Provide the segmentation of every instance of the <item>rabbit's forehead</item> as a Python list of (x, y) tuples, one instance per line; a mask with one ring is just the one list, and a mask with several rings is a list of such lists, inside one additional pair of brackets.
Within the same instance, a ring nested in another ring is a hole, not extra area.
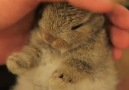
[(59, 20), (60, 19), (72, 21), (72, 20), (76, 21), (74, 20), (79, 20), (84, 18), (85, 16), (85, 18), (90, 16), (88, 15), (91, 15), (91, 13), (87, 11), (79, 9), (67, 4), (62, 4), (58, 3), (60, 4), (50, 4), (46, 9), (44, 13), (46, 13), (47, 17), (49, 17), (51, 20), (50, 16), (51, 17), (54, 19)]

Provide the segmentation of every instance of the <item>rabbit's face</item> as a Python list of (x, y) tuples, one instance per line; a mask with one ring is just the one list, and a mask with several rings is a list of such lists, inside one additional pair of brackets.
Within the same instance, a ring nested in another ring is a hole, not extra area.
[(86, 43), (91, 36), (92, 38), (92, 34), (98, 31), (103, 26), (104, 20), (103, 16), (101, 15), (94, 14), (90, 12), (78, 9), (68, 5), (62, 4), (61, 4), (54, 6), (54, 4), (52, 5), (48, 5), (43, 12), (43, 14), (42, 18), (39, 23), (40, 29), (41, 27), (42, 34), (45, 39), (46, 42), (50, 44), (54, 47), (60, 49), (71, 49), (76, 48)]

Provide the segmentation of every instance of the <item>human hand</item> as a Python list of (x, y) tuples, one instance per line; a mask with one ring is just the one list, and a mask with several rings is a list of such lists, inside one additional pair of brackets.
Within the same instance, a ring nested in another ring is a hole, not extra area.
[[(35, 11), (38, 5), (41, 1), (39, 0), (0, 0), (0, 65), (5, 64), (7, 58), (12, 52), (19, 51), (26, 43), (29, 38), (29, 33), (31, 29), (32, 31), (34, 19), (35, 13)], [(50, 0), (42, 0), (42, 2), (45, 2)], [(55, 0), (51, 0), (53, 1)]]
[[(12, 52), (20, 50), (23, 45), (25, 45), (25, 41), (27, 41), (29, 35), (29, 31), (32, 29), (32, 25), (34, 20), (34, 13), (35, 9), (40, 2), (55, 1), (67, 1), (65, 0), (12, 0), (8, 1), (4, 0), (1, 0), (0, 3), (0, 43), (0, 64), (4, 64), (6, 61), (7, 56), (11, 54)], [(113, 52), (116, 59), (120, 58), (121, 54), (121, 51), (128, 46), (129, 42), (128, 40), (129, 38), (128, 32), (127, 34), (126, 29), (128, 29), (129, 19), (129, 17), (127, 17), (129, 14), (128, 10), (121, 6), (113, 4), (110, 0), (100, 0), (96, 2), (93, 1), (95, 0), (82, 0), (81, 2), (77, 0), (68, 0), (68, 2), (75, 6), (85, 9), (87, 9), (94, 12), (103, 13), (103, 12), (107, 13), (107, 15), (113, 23), (113, 27), (111, 30), (111, 40), (113, 41), (114, 47)], [(128, 21), (126, 23), (122, 21), (124, 19)], [(124, 13), (122, 17), (122, 14), (119, 12), (123, 12)], [(117, 19), (117, 22), (114, 21)], [(6, 9), (5, 11), (5, 7), (6, 5)], [(15, 2), (15, 6), (14, 4)], [(119, 30), (116, 30), (117, 29)], [(122, 30), (123, 29), (125, 30)]]
[(3, 64), (5, 64), (7, 58), (11, 53), (15, 51), (19, 51), (22, 47), (23, 46), (24, 46), (29, 36), (29, 32), (32, 28), (33, 23), (34, 19), (34, 11), (38, 4), (37, 0), (0, 0), (0, 65)]

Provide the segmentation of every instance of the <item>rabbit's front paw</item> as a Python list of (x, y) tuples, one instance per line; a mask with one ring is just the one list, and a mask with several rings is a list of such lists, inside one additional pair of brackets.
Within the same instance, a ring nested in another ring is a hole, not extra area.
[(23, 73), (27, 71), (27, 67), (23, 67), (27, 65), (26, 64), (23, 59), (21, 55), (19, 53), (15, 53), (17, 54), (14, 54), (10, 56), (9, 57), (7, 61), (7, 66), (10, 72), (14, 73), (12, 74), (17, 74), (18, 75)]
[(57, 72), (53, 74), (53, 78), (54, 78), (58, 81), (66, 83), (72, 83), (73, 81), (72, 77), (71, 77), (68, 75), (64, 73)]
[(57, 71), (53, 73), (51, 79), (52, 77), (53, 82), (55, 82), (59, 84), (62, 84), (60, 83), (65, 84), (68, 83), (66, 84), (74, 83), (74, 79), (72, 75), (64, 71), (65, 72), (59, 71)]
[(64, 72), (61, 71), (57, 71), (53, 73), (50, 79), (50, 82), (49, 82), (52, 89), (55, 90), (61, 90), (59, 89), (66, 90), (74, 90), (72, 88), (72, 84), (73, 86), (75, 82), (73, 77), (71, 75), (64, 71)]

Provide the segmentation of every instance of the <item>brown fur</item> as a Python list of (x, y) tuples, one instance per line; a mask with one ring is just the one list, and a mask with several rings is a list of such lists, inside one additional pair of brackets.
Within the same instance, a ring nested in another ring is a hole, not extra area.
[(55, 3), (53, 4), (48, 4), (45, 8), (42, 14), (42, 17), (39, 22), (39, 27), (33, 30), (30, 42), (26, 47), (24, 47), (22, 51), (14, 54), (9, 57), (7, 62), (7, 66), (11, 72), (19, 76), (18, 83), (14, 86), (13, 90), (115, 90), (117, 80), (116, 79), (116, 73), (113, 64), (111, 60), (111, 46), (109, 43), (107, 36), (106, 29), (104, 25), (105, 19), (103, 15), (99, 14), (92, 13), (88, 11), (81, 10), (64, 3)]

